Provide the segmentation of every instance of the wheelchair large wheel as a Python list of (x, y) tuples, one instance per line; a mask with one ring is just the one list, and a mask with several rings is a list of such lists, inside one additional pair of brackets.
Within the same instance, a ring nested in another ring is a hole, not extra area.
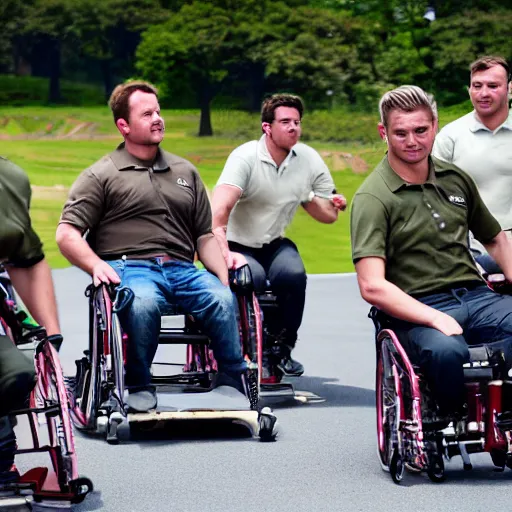
[(76, 361), (77, 371), (75, 378), (68, 379), (68, 386), (73, 397), (71, 411), (73, 422), (79, 430), (95, 430), (98, 411), (101, 401), (101, 377), (104, 372), (101, 364), (104, 354), (104, 348), (107, 336), (107, 323), (105, 303), (101, 288), (96, 288), (91, 284), (87, 289), (85, 294), (89, 299), (89, 348), (82, 359)]
[(255, 410), (258, 409), (262, 370), (263, 342), (262, 317), (258, 302), (254, 294), (249, 296), (245, 295), (238, 297), (238, 302), (240, 318), (240, 324), (242, 347), (243, 354), (247, 361), (249, 369), (247, 381), (251, 409)]
[[(397, 391), (388, 349), (384, 340), (379, 353), (377, 362), (376, 385), (377, 423), (377, 436), (379, 456), (382, 468), (386, 471), (390, 471), (394, 455), (398, 457), (399, 422), (400, 420), (400, 397)], [(392, 476), (396, 471), (392, 470)]]
[[(36, 386), (33, 391), (30, 398), (31, 408), (43, 409), (47, 412), (35, 414), (39, 417), (44, 414), (49, 433), (50, 453), (53, 468), (62, 491), (70, 492), (70, 483), (78, 478), (77, 461), (75, 451), (73, 435), (68, 404), (68, 397), (63, 378), (60, 364), (55, 348), (45, 339), (39, 345), (36, 351), (36, 363), (38, 378)], [(37, 417), (35, 421), (41, 421)]]

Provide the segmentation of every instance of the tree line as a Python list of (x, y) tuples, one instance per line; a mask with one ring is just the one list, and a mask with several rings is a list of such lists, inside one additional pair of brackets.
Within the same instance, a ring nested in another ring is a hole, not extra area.
[(115, 84), (129, 77), (145, 78), (158, 84), (164, 105), (201, 108), (200, 135), (212, 134), (209, 109), (216, 98), (227, 98), (238, 108), (257, 110), (264, 95), (272, 91), (291, 91), (303, 95), (310, 106), (322, 108), (339, 105), (373, 110), (382, 92), (398, 84), (415, 83), (436, 94), (438, 101), (447, 106), (467, 99), (468, 64), (482, 54), (497, 53), (511, 60), (512, 0), (280, 0), (3, 0), (0, 6), (0, 20), (4, 28), (0, 36), (0, 73), (49, 77), (48, 102), (58, 103), (60, 99), (60, 81), (63, 76), (86, 82), (101, 82), (107, 97)]

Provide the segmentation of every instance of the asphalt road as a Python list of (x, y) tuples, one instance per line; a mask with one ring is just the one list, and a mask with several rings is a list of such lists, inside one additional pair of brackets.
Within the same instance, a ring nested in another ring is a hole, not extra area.
[[(509, 510), (512, 472), (494, 473), (489, 457), (484, 454), (471, 457), (475, 468), (472, 472), (463, 472), (461, 458), (457, 457), (447, 464), (447, 481), (441, 484), (432, 484), (425, 475), (406, 475), (401, 486), (393, 484), (389, 475), (381, 470), (376, 453), (375, 421), (373, 325), (366, 315), (369, 307), (360, 299), (354, 275), (310, 276), (305, 316), (295, 356), (306, 366), (306, 375), (296, 380), (296, 388), (319, 394), (326, 399), (323, 403), (305, 405), (286, 403), (273, 406), (282, 428), (278, 442), (267, 444), (243, 436), (236, 428), (222, 434), (205, 426), (185, 432), (155, 434), (110, 447), (104, 440), (76, 433), (80, 473), (94, 480), (95, 492), (73, 511), (146, 512), (171, 510), (175, 512), (234, 511), (254, 512), (375, 511), (381, 512), (411, 509), (417, 512)], [(61, 355), (65, 372), (74, 374), (74, 360), (79, 357), (87, 342), (87, 301), (83, 294), (89, 278), (74, 268), (54, 272), (65, 343)], [(179, 348), (177, 352), (162, 355), (184, 361), (184, 348)]]

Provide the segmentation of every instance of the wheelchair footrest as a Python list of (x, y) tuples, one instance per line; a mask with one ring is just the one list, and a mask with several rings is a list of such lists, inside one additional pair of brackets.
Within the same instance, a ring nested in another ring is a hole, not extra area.
[(198, 333), (189, 333), (185, 332), (181, 329), (164, 328), (160, 331), (159, 340), (159, 344), (188, 344), (209, 345), (209, 339), (206, 335)]

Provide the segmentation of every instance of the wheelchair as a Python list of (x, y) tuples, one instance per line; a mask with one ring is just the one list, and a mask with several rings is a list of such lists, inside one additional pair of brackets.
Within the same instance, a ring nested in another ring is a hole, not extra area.
[[(78, 429), (105, 435), (108, 443), (116, 444), (136, 425), (149, 428), (161, 422), (176, 420), (226, 420), (245, 425), (252, 435), (263, 441), (275, 441), (278, 431), (276, 417), (268, 407), (259, 409), (259, 366), (251, 365), (248, 374), (250, 399), (233, 389), (224, 390), (224, 394), (210, 387), (218, 368), (210, 346), (210, 340), (200, 329), (192, 317), (175, 308), (170, 307), (165, 316), (184, 316), (184, 327), (162, 327), (159, 336), (159, 345), (186, 344), (186, 360), (181, 373), (173, 375), (153, 375), (152, 384), (157, 388), (158, 400), (157, 409), (144, 413), (130, 412), (125, 405), (124, 366), (126, 359), (127, 334), (123, 333), (117, 313), (116, 290), (104, 284), (98, 287), (91, 285), (86, 289), (86, 295), (89, 299), (89, 345), (82, 358), (76, 361), (76, 376), (68, 379), (68, 386), (72, 397), (71, 418)], [(153, 369), (157, 364), (170, 365), (174, 364), (153, 362)], [(247, 353), (245, 345), (242, 352)]]
[(502, 403), (511, 403), (512, 393), (512, 382), (509, 378), (503, 354), (497, 342), (469, 347), (470, 361), (464, 365), (467, 413), (465, 418), (450, 423), (448, 418), (442, 418), (436, 412), (436, 405), (429, 390), (428, 385), (419, 368), (412, 364), (395, 332), (390, 329), (385, 316), (373, 306), (369, 315), (376, 327), (376, 394), (378, 454), (382, 468), (390, 473), (393, 481), (398, 484), (402, 481), (405, 467), (418, 472), (426, 472), (431, 481), (438, 483), (445, 480), (444, 459), (448, 460), (457, 455), (462, 457), (464, 471), (472, 469), (470, 453), (489, 452), (496, 471), (503, 471), (506, 466), (512, 469), (512, 411), (503, 411)]
[(235, 294), (237, 302), (240, 328), (240, 335), (249, 368), (259, 368), (259, 396), (263, 399), (292, 399), (300, 403), (323, 402), (322, 398), (310, 392), (296, 390), (293, 384), (282, 380), (284, 375), (278, 365), (281, 359), (280, 346), (280, 340), (276, 334), (279, 330), (279, 319), (280, 311), (276, 297), (271, 288), (270, 283), (267, 279), (265, 290), (260, 293), (255, 292), (249, 265), (245, 265), (234, 271), (230, 271), (232, 290)]
[(5, 272), (0, 272), (0, 312), (1, 334), (7, 334), (26, 356), (34, 359), (37, 381), (25, 408), (12, 412), (10, 419), (17, 435), (17, 455), (41, 452), (48, 452), (51, 464), (49, 467), (39, 467), (31, 469), (22, 476), (18, 482), (0, 486), (0, 509), (18, 506), (30, 507), (33, 502), (40, 503), (46, 506), (64, 506), (82, 502), (93, 489), (93, 483), (88, 479), (79, 475), (72, 428), (68, 405), (68, 399), (57, 351), (48, 340), (45, 330), (36, 324), (17, 304), (17, 299), (8, 276)]

